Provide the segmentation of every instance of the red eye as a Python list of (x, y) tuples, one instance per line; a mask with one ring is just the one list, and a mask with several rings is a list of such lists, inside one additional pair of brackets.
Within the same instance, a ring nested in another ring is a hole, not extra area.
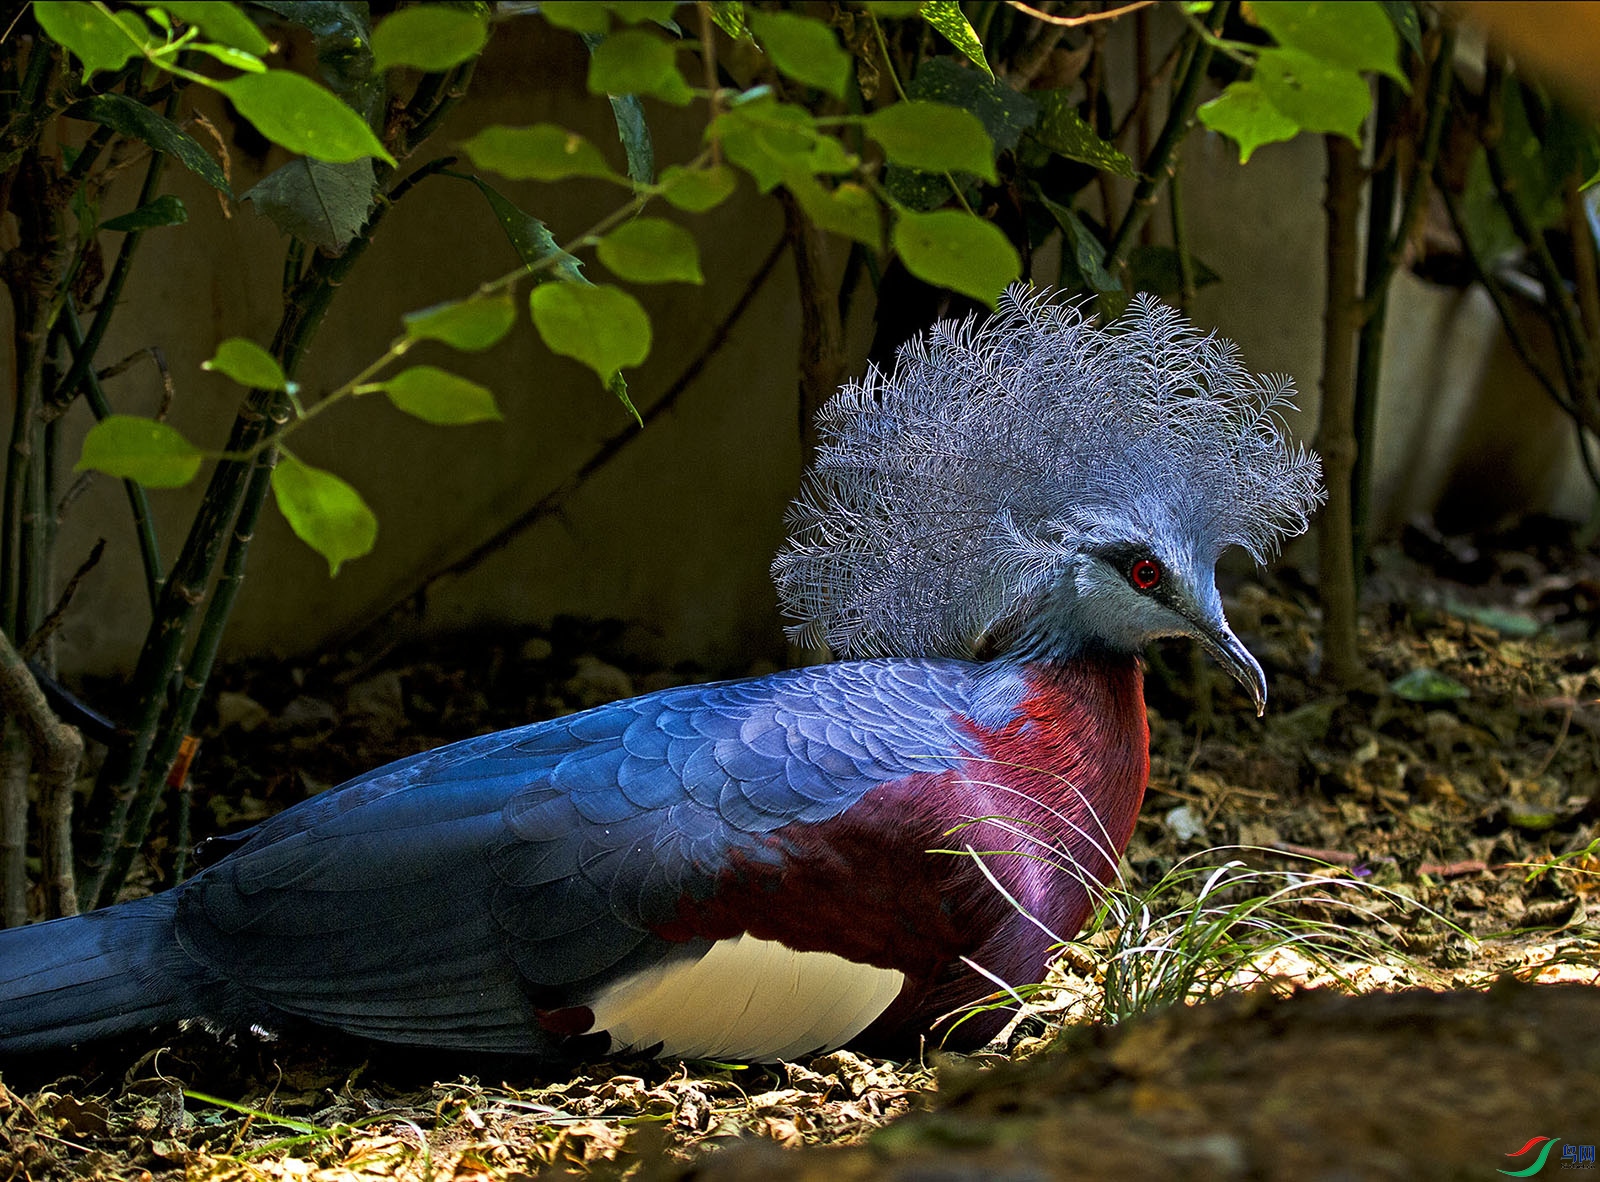
[(1132, 585), (1140, 591), (1150, 591), (1159, 585), (1162, 577), (1162, 568), (1154, 559), (1146, 557), (1138, 560), (1130, 567), (1129, 578)]

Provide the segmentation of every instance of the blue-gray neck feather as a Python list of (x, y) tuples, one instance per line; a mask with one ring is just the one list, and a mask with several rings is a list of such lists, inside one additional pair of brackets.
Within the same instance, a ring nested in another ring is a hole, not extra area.
[(1050, 617), (1055, 651), (1102, 642), (1121, 648), (1121, 636), (1072, 635), (1073, 628), (1098, 629), (1086, 604), (1071, 604), (1070, 581), (1086, 555), (1104, 545), (1145, 540), (1192, 565), (1197, 587), (1210, 588), (1211, 569), (1222, 550), (1236, 544), (1264, 562), (1286, 538), (1302, 532), (1321, 497), (1319, 461), (1287, 440), (1281, 412), (1292, 407), (1293, 385), (1287, 377), (1249, 373), (1231, 342), (1196, 330), (1180, 313), (1142, 294), (1121, 319), (1102, 327), (1053, 294), (1015, 285), (986, 321), (943, 322), (901, 349), (892, 373), (877, 371), (843, 388), (818, 416), (823, 442), (790, 513), (790, 537), (772, 568), (797, 643), (829, 645), (837, 655), (971, 655), (1035, 645), (1038, 619)]

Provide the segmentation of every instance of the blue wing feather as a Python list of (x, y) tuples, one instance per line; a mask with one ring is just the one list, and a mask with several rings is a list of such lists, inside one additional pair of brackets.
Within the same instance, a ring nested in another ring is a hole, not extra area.
[[(674, 945), (652, 931), (672, 921), (683, 898), (706, 899), (733, 857), (768, 863), (781, 856), (770, 836), (785, 825), (837, 817), (879, 782), (959, 764), (971, 746), (956, 717), (973, 709), (975, 665), (955, 661), (867, 661), (797, 670), (748, 681), (682, 687), (493, 735), (479, 736), (380, 768), (261, 824), (238, 850), (186, 883), (179, 903), (179, 937), (188, 952), (266, 1004), (380, 1038), (413, 1038), (422, 1030), (448, 1045), (547, 1051), (535, 1009), (581, 1004), (598, 983), (709, 947), (702, 940)], [(338, 965), (338, 999), (316, 988)]]

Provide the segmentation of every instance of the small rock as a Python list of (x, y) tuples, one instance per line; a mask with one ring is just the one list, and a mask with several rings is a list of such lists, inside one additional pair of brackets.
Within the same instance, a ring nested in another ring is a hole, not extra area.
[(267, 708), (247, 694), (233, 691), (225, 691), (219, 694), (217, 705), (220, 729), (236, 727), (248, 733), (270, 720), (271, 715)]
[(309, 695), (300, 695), (287, 704), (274, 722), (273, 729), (292, 732), (299, 731), (330, 730), (338, 725), (338, 713), (332, 704), (322, 699)]
[(1186, 804), (1170, 810), (1165, 817), (1166, 825), (1174, 837), (1181, 841), (1197, 840), (1205, 836), (1205, 826), (1199, 814), (1190, 805)]
[(632, 680), (624, 671), (591, 655), (578, 657), (574, 673), (563, 685), (563, 694), (583, 709), (634, 696), (635, 690)]
[(528, 663), (541, 663), (548, 660), (553, 652), (553, 645), (548, 639), (538, 636), (534, 636), (527, 639), (521, 646), (519, 650), (519, 659)]
[(352, 686), (346, 696), (346, 711), (375, 735), (391, 737), (408, 722), (399, 672), (391, 670), (377, 675)]

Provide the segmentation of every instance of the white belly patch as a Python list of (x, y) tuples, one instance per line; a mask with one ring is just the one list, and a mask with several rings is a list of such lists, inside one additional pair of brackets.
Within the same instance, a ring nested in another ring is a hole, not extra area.
[(838, 1047), (861, 1032), (893, 1003), (905, 981), (902, 972), (852, 962), (829, 952), (797, 952), (779, 943), (744, 935), (719, 941), (698, 961), (671, 964), (635, 975), (610, 986), (588, 1004), (595, 1017), (593, 1030), (610, 1032), (613, 1050), (645, 1048), (660, 1042), (662, 1056), (753, 1061), (770, 1061)]

